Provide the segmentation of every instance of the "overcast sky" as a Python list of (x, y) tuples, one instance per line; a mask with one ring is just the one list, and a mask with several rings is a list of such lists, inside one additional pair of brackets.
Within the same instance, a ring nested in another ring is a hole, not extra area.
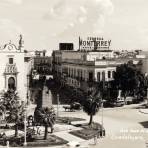
[(20, 33), (22, 34), (24, 39), (25, 45), (26, 50), (40, 50), (45, 49), (49, 51), (50, 54), (52, 50), (58, 49), (58, 42), (74, 42), (75, 48), (76, 50), (78, 47), (78, 37), (86, 38), (88, 36), (94, 36), (103, 37), (107, 40), (112, 39), (111, 49), (148, 49), (148, 0), (0, 0), (0, 46), (12, 40), (12, 42), (16, 43)]

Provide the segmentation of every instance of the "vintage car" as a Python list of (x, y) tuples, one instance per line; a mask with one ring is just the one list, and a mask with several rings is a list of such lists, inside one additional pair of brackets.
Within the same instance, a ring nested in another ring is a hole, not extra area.
[(66, 110), (65, 111), (67, 110), (72, 111), (77, 110), (81, 110), (82, 108), (81, 104), (77, 102), (73, 102), (73, 103), (67, 106), (64, 106), (62, 107)]

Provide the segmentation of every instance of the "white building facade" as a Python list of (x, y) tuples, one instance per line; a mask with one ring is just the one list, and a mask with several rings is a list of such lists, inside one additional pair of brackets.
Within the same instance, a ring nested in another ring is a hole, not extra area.
[(69, 50), (55, 50), (53, 53), (53, 71), (57, 81), (58, 79), (62, 82), (62, 83), (75, 88), (79, 88), (87, 92), (92, 90), (92, 85), (96, 84), (102, 81), (108, 82), (113, 80), (114, 78), (114, 74), (116, 71), (117, 66), (118, 66), (132, 60), (134, 64), (138, 64), (141, 59), (143, 62), (143, 58), (139, 57), (135, 57), (131, 58), (127, 57), (123, 58), (116, 58), (113, 51), (108, 49), (104, 50), (105, 49), (101, 49), (97, 51), (90, 50), (88, 51), (79, 51)]
[(79, 88), (85, 91), (89, 91), (90, 87), (89, 88), (89, 83), (101, 82), (103, 79), (104, 77), (105, 81), (108, 81), (113, 80), (113, 74), (116, 70), (117, 64), (114, 60), (113, 57), (113, 53), (111, 50), (95, 51), (83, 51), (65, 50), (58, 50), (53, 52), (53, 67), (54, 73), (60, 80), (61, 81), (65, 81), (61, 83), (64, 83), (69, 86), (71, 86), (75, 88)]
[(19, 46), (18, 47), (12, 43), (11, 42), (11, 41), (7, 44), (0, 48), (0, 62), (1, 60), (0, 69), (0, 91), (12, 89), (17, 91), (21, 101), (25, 101), (26, 100), (27, 88), (27, 74), (29, 71), (27, 67), (29, 66), (27, 65), (29, 64), (25, 63), (25, 56), (22, 37), (20, 34)]

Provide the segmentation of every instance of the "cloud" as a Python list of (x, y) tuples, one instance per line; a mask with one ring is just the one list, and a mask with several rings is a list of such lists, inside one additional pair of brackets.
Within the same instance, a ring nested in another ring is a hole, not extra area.
[(23, 0), (1, 0), (0, 2), (4, 4), (14, 4), (18, 5), (22, 4)]
[(2, 38), (6, 41), (7, 40), (11, 40), (12, 38), (12, 40), (16, 38), (17, 37), (19, 37), (17, 36), (23, 32), (21, 27), (17, 24), (11, 20), (9, 19), (0, 19), (0, 30), (1, 34), (0, 32), (0, 38)]
[[(56, 4), (54, 4), (46, 14), (44, 17), (44, 19), (51, 21), (59, 22), (61, 25), (61, 30), (56, 34), (62, 34), (67, 32), (70, 30), (75, 30), (75, 32), (84, 34), (83, 33), (85, 32), (90, 33), (94, 33), (96, 34), (102, 32), (104, 26), (105, 20), (105, 18), (112, 14), (114, 9), (114, 7), (111, 1), (111, 0), (67, 0), (58, 0)], [(63, 27), (62, 25), (63, 23)]]

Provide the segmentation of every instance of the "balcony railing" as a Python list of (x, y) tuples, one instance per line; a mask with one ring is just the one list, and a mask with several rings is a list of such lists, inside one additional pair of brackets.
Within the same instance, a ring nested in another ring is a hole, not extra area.
[(15, 74), (19, 72), (17, 70), (16, 64), (6, 64), (5, 73), (4, 71), (5, 75), (7, 73), (13, 74), (11, 73)]

